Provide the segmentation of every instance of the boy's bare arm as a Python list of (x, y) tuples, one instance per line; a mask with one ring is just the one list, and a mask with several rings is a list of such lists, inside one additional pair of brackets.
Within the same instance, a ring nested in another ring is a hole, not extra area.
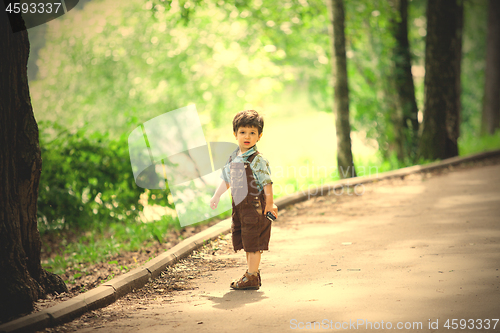
[(220, 197), (230, 186), (231, 185), (223, 180), (221, 180), (221, 182), (215, 192), (213, 197), (211, 198), (210, 203), (210, 207), (213, 209), (217, 208), (218, 203), (220, 199)]
[(271, 211), (277, 218), (278, 216), (278, 209), (276, 205), (274, 204), (272, 184), (268, 184), (263, 187), (266, 198), (266, 203), (265, 210), (264, 214), (267, 214), (268, 211)]
[(214, 195), (216, 195), (220, 197), (227, 189), (229, 189), (230, 186), (231, 185), (223, 180), (221, 180), (221, 182)]

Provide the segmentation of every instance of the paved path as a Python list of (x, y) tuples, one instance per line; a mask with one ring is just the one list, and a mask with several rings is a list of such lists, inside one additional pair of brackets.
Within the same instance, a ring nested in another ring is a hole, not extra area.
[[(456, 332), (464, 330), (445, 329), (444, 325), (448, 319), (455, 319), (460, 328), (460, 319), (483, 319), (500, 319), (500, 166), (496, 165), (453, 172), (421, 181), (418, 175), (400, 185), (367, 185), (364, 195), (343, 200), (333, 195), (323, 198), (309, 207), (304, 202), (296, 217), (289, 210), (274, 227), (271, 242), (271, 251), (263, 254), (262, 271), (263, 287), (257, 291), (229, 291), (229, 282), (242, 274), (242, 267), (213, 272), (212, 279), (197, 280), (198, 290), (175, 293), (174, 302), (145, 308), (142, 312), (132, 311), (129, 318), (111, 322), (99, 329), (91, 328), (83, 332), (274, 332), (297, 331), (299, 327), (311, 328), (315, 325), (317, 331), (336, 331), (353, 330), (359, 322), (358, 331), (395, 331), (399, 321), (405, 327), (404, 332)], [(500, 331), (500, 322), (492, 329), (496, 322), (491, 320), (489, 332)], [(241, 252), (230, 257), (243, 261), (244, 256)], [(438, 320), (438, 329), (429, 329), (429, 321), (435, 324)], [(312, 211), (308, 218), (299, 213)]]

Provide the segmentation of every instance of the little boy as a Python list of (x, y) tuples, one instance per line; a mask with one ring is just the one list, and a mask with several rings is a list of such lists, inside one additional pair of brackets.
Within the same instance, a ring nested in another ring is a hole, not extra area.
[(277, 219), (278, 210), (273, 201), (273, 192), (268, 161), (257, 151), (256, 143), (261, 139), (264, 125), (263, 118), (255, 110), (246, 110), (238, 113), (233, 120), (233, 131), (239, 147), (231, 155), (228, 162), (222, 171), (221, 182), (210, 202), (212, 209), (217, 208), (220, 196), (231, 186), (232, 206), (232, 239), (235, 252), (242, 249), (246, 252), (248, 269), (240, 279), (231, 283), (230, 287), (236, 290), (259, 289), (261, 282), (259, 267), (262, 252), (268, 249), (271, 230), (271, 221), (265, 216), (270, 211)]

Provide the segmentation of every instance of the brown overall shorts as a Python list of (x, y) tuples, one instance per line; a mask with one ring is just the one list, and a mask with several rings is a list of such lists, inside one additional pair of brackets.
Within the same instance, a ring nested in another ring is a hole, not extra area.
[(248, 157), (245, 163), (230, 163), (232, 206), (232, 238), (234, 250), (237, 251), (242, 249), (246, 252), (252, 252), (268, 250), (271, 231), (271, 222), (264, 216), (265, 208), (265, 193), (259, 190), (250, 166), (253, 160), (258, 154), (258, 151)]

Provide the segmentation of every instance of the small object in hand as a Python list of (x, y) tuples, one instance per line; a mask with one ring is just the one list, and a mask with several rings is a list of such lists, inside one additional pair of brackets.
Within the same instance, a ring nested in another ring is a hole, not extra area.
[(271, 221), (277, 220), (276, 219), (276, 218), (272, 212), (268, 211), (266, 215), (267, 218)]

